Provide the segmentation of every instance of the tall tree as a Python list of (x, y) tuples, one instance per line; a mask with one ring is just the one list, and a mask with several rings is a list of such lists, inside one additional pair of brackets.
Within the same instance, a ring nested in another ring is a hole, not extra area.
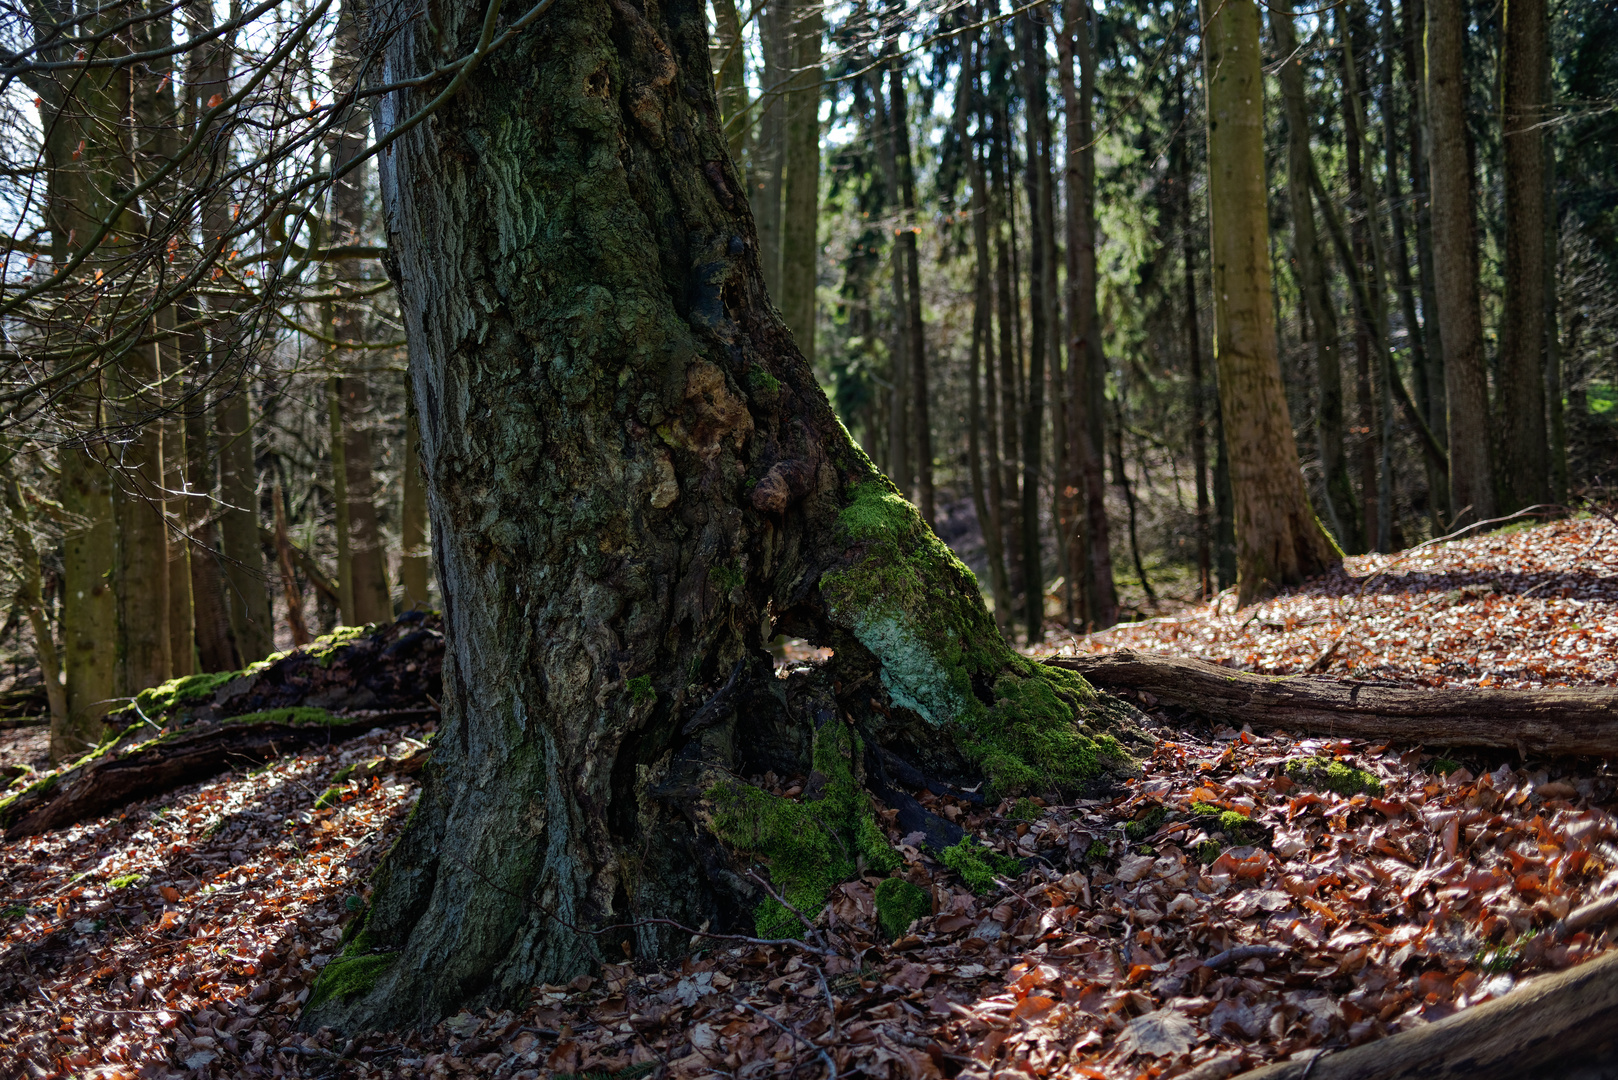
[(1551, 481), (1546, 420), (1546, 242), (1545, 71), (1548, 27), (1545, 0), (1509, 0), (1504, 9), (1505, 33), (1502, 79), (1501, 124), (1504, 151), (1505, 243), (1502, 264), (1505, 282), (1497, 376), (1496, 428), (1499, 436), (1498, 478), (1504, 512), (1550, 500)]
[(1426, 91), (1431, 136), (1429, 154), (1432, 240), (1436, 310), (1443, 341), (1449, 457), (1450, 499), (1457, 522), (1496, 517), (1495, 476), (1491, 443), (1487, 378), (1484, 363), (1472, 177), (1466, 134), (1464, 45), (1470, 18), (1461, 0), (1426, 0)]
[(732, 160), (740, 169), (745, 161), (751, 127), (751, 104), (746, 78), (746, 46), (742, 21), (735, 0), (714, 0), (715, 26), (715, 81), (718, 100)]
[(1029, 316), (1028, 390), (1022, 422), (1022, 560), (1025, 579), (1025, 625), (1030, 645), (1043, 640), (1044, 598), (1039, 503), (1043, 451), (1048, 320), (1047, 302), (1049, 235), (1052, 223), (1049, 216), (1051, 171), (1049, 153), (1050, 125), (1046, 88), (1045, 25), (1041, 13), (1029, 12), (1015, 19), (1026, 116), (1025, 187), (1029, 202), (1030, 249), (1028, 302)]
[(763, 61), (756, 136), (749, 157), (749, 186), (747, 195), (758, 225), (761, 262), (772, 298), (782, 295), (783, 194), (786, 163), (787, 115), (785, 93), (791, 81), (793, 58), (792, 32), (793, 0), (765, 0), (759, 19), (759, 38)]
[(1327, 520), (1334, 536), (1345, 546), (1354, 544), (1360, 534), (1358, 507), (1345, 449), (1344, 397), (1336, 311), (1327, 285), (1326, 266), (1318, 235), (1310, 184), (1312, 166), (1311, 127), (1303, 83), (1303, 65), (1290, 13), (1272, 11), (1269, 17), (1277, 54), (1284, 59), (1278, 74), (1287, 122), (1287, 185), (1293, 237), (1293, 252), (1306, 311), (1314, 332), (1317, 396), (1315, 424), (1323, 478), (1323, 491)]
[(400, 584), (402, 588), (401, 611), (426, 610), (430, 605), (428, 587), (430, 568), (428, 549), (426, 495), (420, 459), (420, 434), (413, 398), (406, 379), (406, 444), (402, 483)]
[[(733, 926), (753, 907), (755, 926), (785, 931), (797, 920), (738, 870), (770, 858), (775, 889), (799, 910), (818, 912), (836, 879), (898, 864), (876, 836), (857, 773), (864, 753), (910, 754), (938, 775), (985, 774), (993, 791), (1070, 786), (1108, 767), (1104, 749), (1073, 723), (1082, 680), (1025, 660), (1001, 643), (970, 576), (846, 436), (765, 293), (751, 221), (714, 116), (705, 5), (687, 0), (641, 9), (609, 0), (557, 0), (542, 33), (517, 36), (473, 70), (435, 119), (491, 153), (467, 154), (418, 126), (380, 159), (388, 230), (408, 332), (446, 614), (445, 719), (417, 811), (391, 851), (347, 952), (324, 969), (302, 1023), (349, 1027), (437, 1018), (470, 1001), (505, 1002), (594, 966), (602, 944), (652, 960), (684, 949), (690, 935), (646, 920)], [(386, 66), (397, 80), (441, 65), (439, 41), (475, 42), (481, 14), (450, 6), (431, 37), (400, 0)], [(826, 669), (791, 681), (777, 679), (762, 644), (785, 626), (836, 646)], [(738, 779), (766, 758), (827, 777), (822, 798), (790, 803)], [(398, 93), (379, 116), (409, 116), (430, 89)], [(545, 219), (530, 214), (532, 192), (546, 192)], [(528, 190), (492, 181), (524, 176)]]
[[(1085, 622), (1100, 629), (1117, 623), (1118, 605), (1110, 552), (1110, 529), (1105, 506), (1105, 485), (1096, 435), (1104, 414), (1104, 365), (1096, 300), (1095, 171), (1092, 114), (1094, 95), (1094, 52), (1091, 25), (1093, 13), (1087, 0), (1065, 0), (1058, 54), (1062, 57), (1059, 79), (1064, 101), (1066, 146), (1063, 169), (1067, 195), (1066, 239), (1067, 341), (1069, 393), (1072, 404), (1069, 423), (1070, 470), (1066, 482), (1082, 500), (1083, 544), (1072, 535), (1067, 568), (1069, 579), (1084, 582)], [(1076, 59), (1080, 70), (1076, 84), (1072, 65)]]
[[(819, 112), (822, 78), (821, 55), (824, 20), (820, 0), (800, 0), (792, 10), (790, 32), (791, 79), (784, 98), (785, 133), (780, 292), (775, 298), (806, 359), (813, 365), (815, 356), (816, 283), (820, 129)], [(908, 168), (908, 154), (901, 160), (901, 168)]]
[[(897, 173), (900, 214), (896, 238), (897, 256), (904, 268), (903, 309), (895, 312), (895, 318), (903, 327), (905, 361), (908, 369), (911, 425), (913, 429), (914, 467), (918, 505), (927, 524), (936, 525), (928, 363), (922, 312), (919, 261), (915, 218), (916, 204), (905, 65), (897, 60), (889, 69), (889, 102)], [(812, 363), (812, 350), (804, 353)]]
[(1258, 10), (1254, 0), (1202, 0), (1202, 21), (1207, 109), (1210, 237), (1215, 319), (1215, 348), (1224, 439), (1229, 451), (1237, 558), (1238, 603), (1251, 603), (1268, 589), (1298, 582), (1335, 564), (1335, 552), (1312, 512), (1304, 486), (1281, 377), (1271, 295), (1271, 277), (1263, 139), (1263, 89)]

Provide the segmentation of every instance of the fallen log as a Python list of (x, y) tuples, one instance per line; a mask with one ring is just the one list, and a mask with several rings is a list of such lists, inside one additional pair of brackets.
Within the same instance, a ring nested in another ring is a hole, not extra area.
[(1554, 755), (1618, 756), (1618, 688), (1475, 689), (1410, 689), (1316, 675), (1267, 676), (1229, 669), (1202, 660), (1165, 657), (1123, 650), (1093, 657), (1048, 659), (1044, 662), (1078, 672), (1099, 689), (1138, 698), (1144, 692), (1162, 702), (1240, 727), (1244, 724), (1341, 737), (1379, 738), (1441, 746), (1490, 747)]
[(191, 676), (145, 691), (106, 719), (115, 734), (78, 761), (35, 778), (0, 800), (0, 825), (7, 840), (58, 828), (217, 774), (238, 765), (257, 765), (305, 747), (353, 738), (376, 728), (430, 720), (438, 716), (443, 644), (436, 617), (413, 611), (392, 624), (374, 628), (345, 628), (288, 653), (235, 672)]
[(1504, 1080), (1523, 1076), (1528, 1070), (1591, 1053), (1618, 1040), (1618, 951), (1558, 974), (1544, 976), (1500, 998), (1460, 1012), (1439, 1021), (1349, 1049), (1296, 1058), (1241, 1074), (1242, 1080), (1393, 1080), (1400, 1077), (1427, 1080)]
[(232, 722), (155, 738), (123, 751), (89, 760), (51, 782), (39, 781), (5, 804), (6, 841), (66, 826), (144, 798), (242, 766), (256, 766), (313, 745), (343, 741), (379, 728), (436, 719), (436, 709), (403, 710), (353, 717), (306, 715), (315, 711), (287, 709), (257, 715), (267, 719)]

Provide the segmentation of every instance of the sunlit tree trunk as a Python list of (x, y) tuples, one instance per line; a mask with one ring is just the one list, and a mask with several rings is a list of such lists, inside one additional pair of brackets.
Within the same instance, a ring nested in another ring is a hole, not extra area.
[[(912, 407), (914, 400), (910, 370), (907, 286), (907, 266), (900, 231), (903, 224), (897, 224), (888, 251), (892, 277), (891, 334), (889, 376), (888, 476), (908, 498), (914, 494), (914, 477), (911, 431)], [(891, 96), (883, 94), (879, 80), (874, 92), (882, 118), (880, 139), (883, 181), (886, 189), (885, 203), (894, 222), (902, 223), (900, 186), (899, 135), (906, 118), (894, 114)], [(899, 63), (891, 60), (887, 66)]]
[(766, 0), (759, 18), (759, 34), (763, 63), (756, 135), (749, 159), (749, 200), (758, 225), (761, 263), (772, 298), (781, 296), (782, 278), (783, 193), (786, 162), (787, 114), (785, 93), (791, 80), (793, 0)]
[(1176, 64), (1174, 79), (1175, 95), (1175, 135), (1171, 142), (1170, 159), (1178, 195), (1185, 318), (1184, 329), (1190, 379), (1191, 438), (1196, 506), (1196, 552), (1199, 599), (1213, 596), (1212, 526), (1208, 477), (1207, 420), (1208, 397), (1201, 344), (1196, 279), (1197, 248), (1191, 185), (1192, 172), (1186, 130), (1188, 118), (1185, 100), (1184, 69)]
[[(220, 530), (231, 630), (239, 664), (248, 664), (273, 652), (273, 631), (259, 521), (259, 505), (251, 407), (246, 379), (217, 402), (217, 425), (220, 466)], [(229, 350), (228, 340), (216, 342), (215, 357)], [(247, 366), (246, 357), (237, 357), (230, 362)]]
[(1451, 501), (1457, 523), (1496, 517), (1496, 498), (1487, 380), (1483, 350), (1472, 176), (1466, 144), (1464, 45), (1469, 19), (1461, 0), (1426, 0), (1426, 90), (1430, 124), (1431, 227), (1436, 308), (1443, 343)]
[[(936, 524), (929, 396), (929, 373), (922, 310), (915, 216), (914, 174), (909, 133), (909, 114), (904, 65), (896, 62), (889, 70), (890, 116), (894, 135), (900, 211), (896, 244), (904, 275), (904, 307), (894, 317), (902, 322), (909, 381), (910, 419), (913, 430), (914, 468), (918, 504), (925, 522)], [(805, 352), (811, 361), (813, 352)]]
[(1504, 9), (1505, 35), (1501, 116), (1504, 150), (1505, 247), (1502, 268), (1505, 280), (1504, 306), (1501, 314), (1496, 413), (1500, 452), (1498, 474), (1505, 513), (1550, 500), (1550, 466), (1546, 426), (1545, 381), (1546, 307), (1546, 169), (1544, 125), (1550, 117), (1545, 105), (1545, 71), (1548, 25), (1544, 0), (1509, 0)]
[(1263, 89), (1257, 4), (1251, 0), (1203, 0), (1202, 19), (1207, 108), (1210, 227), (1217, 364), (1223, 433), (1228, 448), (1233, 496), (1239, 603), (1250, 603), (1270, 589), (1299, 582), (1332, 566), (1337, 558), (1310, 507), (1304, 486), (1280, 372), (1272, 303), (1266, 183), (1263, 147)]
[[(541, 32), (517, 36), (478, 67), (433, 123), (489, 150), (465, 155), (423, 126), (404, 134), (380, 160), (387, 229), (410, 346), (447, 638), (442, 722), (417, 808), (384, 862), (344, 953), (321, 974), (301, 1023), (345, 1028), (435, 1020), (458, 1008), (521, 1002), (538, 983), (567, 981), (624, 948), (648, 962), (688, 950), (689, 933), (647, 924), (597, 935), (595, 930), (657, 917), (718, 929), (740, 925), (763, 895), (738, 869), (756, 864), (747, 828), (723, 824), (724, 805), (800, 815), (764, 845), (818, 836), (831, 852), (830, 824), (871, 821), (858, 773), (900, 749), (941, 777), (986, 772), (994, 789), (1066, 784), (1115, 766), (1073, 722), (1085, 684), (1023, 659), (1002, 644), (971, 577), (846, 435), (765, 292), (755, 232), (715, 116), (704, 5), (677, 0), (645, 14), (626, 0), (557, 0)], [(402, 0), (381, 78), (405, 80), (440, 63), (438, 45)], [(765, 759), (828, 776), (827, 793), (789, 809), (741, 780)], [(826, 669), (778, 680), (763, 643), (786, 629), (834, 648)], [(478, 36), (479, 12), (448, 7), (436, 29), (463, 49)], [(1072, 748), (1019, 766), (1026, 751), (978, 752), (1031, 722), (1027, 746)], [(431, 87), (379, 99), (381, 131), (415, 111)], [(859, 850), (869, 869), (895, 864), (865, 828)], [(789, 884), (788, 891), (817, 913), (828, 892)], [(1048, 695), (1038, 718), (1011, 709), (1031, 691)]]
[[(803, 0), (793, 10), (790, 33), (793, 73), (785, 100), (785, 140), (782, 220), (781, 287), (776, 299), (786, 323), (812, 367), (815, 359), (818, 199), (821, 78), (821, 44), (824, 22), (820, 0)], [(908, 169), (908, 153), (901, 159), (901, 168)]]
[(402, 587), (401, 611), (430, 608), (429, 587), (430, 561), (428, 545), (426, 496), (420, 456), (420, 435), (414, 404), (407, 376), (406, 441), (402, 483), (403, 491), (401, 515), (401, 548), (400, 583)]
[[(69, 721), (67, 695), (61, 679), (61, 666), (55, 638), (55, 631), (49, 619), (43, 585), (40, 554), (30, 522), (31, 518), (22, 484), (0, 470), (0, 482), (4, 487), (3, 500), (15, 558), (18, 587), (13, 601), (22, 611), (34, 636), (35, 653), (46, 695), (51, 729), (65, 728)], [(6, 448), (0, 451), (8, 459), (12, 452)]]

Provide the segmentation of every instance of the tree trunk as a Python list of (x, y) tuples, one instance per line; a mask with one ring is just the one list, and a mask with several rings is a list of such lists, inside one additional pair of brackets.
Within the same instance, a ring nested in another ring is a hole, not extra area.
[(1442, 335), (1447, 409), (1446, 427), (1449, 452), (1450, 499), (1455, 517), (1450, 526), (1497, 516), (1487, 381), (1484, 364), (1471, 167), (1468, 159), (1465, 106), (1464, 44), (1469, 18), (1460, 0), (1426, 0), (1426, 91), (1430, 122), (1431, 225), (1436, 311)]
[(1029, 305), (1030, 325), (1026, 406), (1022, 422), (1022, 560), (1025, 577), (1025, 624), (1029, 645), (1043, 641), (1044, 591), (1039, 513), (1044, 425), (1044, 398), (1047, 344), (1046, 265), (1047, 235), (1052, 223), (1045, 216), (1050, 203), (1045, 190), (1050, 181), (1048, 153), (1049, 123), (1045, 76), (1044, 23), (1031, 14), (1016, 19), (1016, 33), (1021, 53), (1019, 66), (1026, 106), (1025, 185), (1029, 201)]
[[(1447, 446), (1447, 394), (1445, 386), (1443, 341), (1437, 307), (1431, 221), (1430, 166), (1427, 149), (1431, 144), (1425, 73), (1425, 0), (1405, 0), (1403, 8), (1406, 73), (1413, 105), (1409, 122), (1410, 164), (1421, 303), (1421, 334), (1427, 361), (1425, 419), (1440, 446)], [(1436, 511), (1444, 522), (1448, 522), (1451, 510), (1447, 466), (1439, 471), (1428, 468), (1434, 487)]]
[[(1075, 787), (1107, 767), (1100, 745), (1073, 724), (1083, 680), (1054, 677), (1004, 647), (968, 573), (846, 435), (766, 294), (753, 223), (728, 157), (708, 76), (706, 6), (683, 0), (643, 12), (627, 0), (557, 0), (539, 33), (520, 35), (486, 58), (430, 124), (405, 133), (381, 159), (383, 202), (410, 348), (449, 646), (440, 732), (417, 811), (376, 877), (373, 899), (345, 953), (322, 973), (302, 1022), (349, 1027), (435, 1019), (467, 1003), (517, 1001), (536, 983), (567, 980), (598, 963), (596, 928), (652, 918), (734, 927), (764, 895), (742, 877), (732, 851), (769, 859), (776, 887), (798, 908), (817, 912), (838, 879), (895, 865), (858, 785), (867, 747), (902, 755), (935, 776), (985, 775), (992, 790)], [(434, 39), (400, 0), (385, 63), (390, 78), (406, 79), (439, 63), (438, 39), (469, 47), (481, 21), (474, 10), (444, 9)], [(762, 645), (786, 630), (835, 649), (827, 668), (778, 680)], [(599, 948), (653, 960), (676, 953), (689, 934), (644, 924), (599, 938)], [(736, 779), (762, 766), (821, 777), (807, 801), (779, 800)], [(432, 88), (379, 97), (379, 128), (415, 112)], [(755, 923), (782, 928), (792, 917), (761, 903)]]
[[(906, 262), (899, 234), (902, 226), (895, 225), (889, 252), (892, 276), (891, 341), (889, 375), (889, 445), (887, 474), (907, 498), (913, 494), (914, 482), (910, 414), (914, 396), (909, 368), (908, 304), (906, 298)], [(875, 93), (882, 118), (881, 133), (882, 170), (888, 211), (893, 221), (900, 222), (899, 129), (906, 120), (893, 112), (891, 95), (885, 96), (878, 82)], [(890, 71), (901, 63), (890, 59), (883, 68)]]
[[(1000, 518), (1007, 560), (1008, 588), (1012, 597), (1017, 597), (1025, 581), (1020, 554), (1020, 455), (1018, 393), (1019, 350), (1016, 341), (1016, 301), (1013, 289), (1015, 274), (1009, 236), (1014, 209), (1009, 154), (1004, 144), (1011, 137), (999, 110), (992, 117), (990, 154), (992, 231), (995, 243), (995, 293), (999, 375), (1002, 497)], [(991, 67), (991, 83), (997, 72)]]
[(1308, 504), (1280, 372), (1272, 303), (1263, 139), (1262, 77), (1257, 6), (1252, 0), (1203, 1), (1203, 21), (1208, 121), (1210, 229), (1215, 319), (1215, 347), (1224, 438), (1229, 451), (1237, 557), (1238, 604), (1249, 604), (1271, 589), (1299, 582), (1332, 566), (1337, 557)]
[[(783, 102), (786, 112), (783, 206), (781, 291), (777, 304), (803, 355), (813, 367), (815, 356), (818, 198), (821, 78), (821, 44), (824, 22), (821, 4), (806, 0), (794, 7), (790, 32), (793, 69), (790, 86)], [(900, 165), (908, 171), (907, 154)]]
[(53, 730), (67, 725), (69, 717), (66, 693), (61, 680), (61, 667), (53, 629), (49, 620), (42, 581), (41, 562), (33, 531), (29, 527), (30, 518), (22, 485), (8, 475), (0, 478), (4, 486), (3, 502), (7, 513), (14, 551), (19, 565), (17, 575), (20, 582), (13, 602), (23, 611), (34, 637), (36, 658), (39, 664)]
[(1546, 283), (1546, 192), (1544, 124), (1549, 118), (1544, 96), (1548, 25), (1545, 0), (1514, 0), (1504, 8), (1505, 33), (1501, 119), (1504, 149), (1505, 250), (1502, 265), (1505, 283), (1497, 374), (1496, 426), (1500, 451), (1498, 466), (1503, 513), (1549, 501), (1551, 491), (1545, 403)]
[(287, 519), (281, 482), (277, 481), (272, 492), (274, 535), (277, 560), (286, 606), (286, 616), (293, 647), (299, 647), (312, 640), (303, 614), (302, 595), (297, 583), (287, 526)]
[[(217, 404), (220, 467), (221, 537), (231, 631), (239, 663), (244, 665), (267, 656), (273, 649), (273, 627), (266, 588), (267, 580), (259, 532), (257, 478), (253, 449), (251, 410), (245, 379), (232, 391), (228, 391)], [(216, 364), (223, 349), (215, 348)]]
[(1064, 170), (1067, 187), (1067, 278), (1069, 383), (1073, 406), (1069, 440), (1075, 468), (1070, 470), (1070, 483), (1083, 498), (1083, 534), (1086, 542), (1068, 557), (1068, 574), (1083, 575), (1087, 601), (1086, 622), (1097, 630), (1115, 625), (1119, 613), (1110, 549), (1110, 529), (1105, 507), (1105, 486), (1097, 444), (1098, 405), (1104, 397), (1104, 364), (1097, 313), (1094, 208), (1094, 153), (1091, 108), (1094, 92), (1094, 61), (1090, 22), (1094, 17), (1087, 0), (1065, 0), (1062, 34), (1079, 64), (1078, 86), (1073, 85), (1071, 61), (1064, 62), (1062, 73), (1067, 145)]
[(747, 194), (758, 225), (761, 262), (771, 297), (782, 295), (783, 188), (786, 162), (786, 107), (784, 95), (791, 78), (792, 55), (791, 28), (794, 9), (793, 0), (767, 0), (760, 14), (759, 34), (763, 63), (756, 138), (750, 155), (749, 188)]
[[(909, 133), (909, 117), (904, 64), (896, 63), (889, 69), (890, 115), (894, 136), (901, 211), (898, 228), (897, 247), (904, 269), (904, 308), (894, 316), (902, 322), (909, 379), (910, 417), (914, 433), (914, 459), (918, 507), (930, 527), (937, 526), (934, 499), (933, 456), (930, 425), (928, 364), (922, 313), (915, 217), (914, 171)], [(812, 352), (806, 350), (805, 357), (812, 363)]]
[(419, 428), (408, 376), (406, 380), (406, 440), (402, 485), (400, 583), (402, 587), (401, 611), (427, 610), (431, 607), (429, 593), (430, 560), (428, 543), (426, 495), (421, 465)]
[(751, 110), (746, 75), (746, 48), (742, 22), (735, 0), (714, 0), (716, 68), (715, 81), (722, 119), (732, 160), (739, 171), (746, 161), (751, 125)]
[(116, 463), (114, 495), (118, 530), (118, 644), (120, 693), (128, 695), (158, 685), (172, 677), (169, 598), (169, 544), (163, 492), (163, 430), (157, 349), (155, 345), (132, 348), (115, 369), (113, 424), (132, 434), (122, 445)]
[(1209, 599), (1213, 594), (1211, 521), (1209, 492), (1206, 412), (1208, 399), (1201, 346), (1196, 281), (1196, 252), (1189, 148), (1185, 133), (1187, 118), (1184, 89), (1184, 69), (1177, 64), (1175, 71), (1175, 137), (1170, 145), (1182, 219), (1181, 236), (1186, 345), (1190, 376), (1191, 438), (1196, 499), (1196, 553), (1199, 585), (1198, 599)]
[(1287, 183), (1293, 231), (1294, 255), (1305, 306), (1315, 337), (1318, 397), (1316, 427), (1323, 479), (1322, 486), (1329, 527), (1339, 543), (1347, 548), (1354, 547), (1360, 534), (1359, 514), (1345, 449), (1345, 429), (1339, 327), (1326, 279), (1326, 266), (1318, 236), (1310, 187), (1311, 163), (1310, 128), (1303, 83), (1302, 58), (1295, 56), (1299, 48), (1290, 14), (1271, 11), (1270, 21), (1278, 55), (1288, 59), (1279, 72), (1288, 130)]
[[(1559, 206), (1555, 177), (1556, 165), (1555, 140), (1547, 137), (1543, 140), (1545, 156), (1545, 229), (1544, 238), (1545, 372), (1546, 420), (1552, 502), (1567, 503), (1569, 496), (1569, 481), (1566, 422), (1564, 410), (1562, 353), (1558, 318)], [(1551, 73), (1550, 50), (1544, 52), (1544, 101), (1548, 109), (1554, 104), (1554, 86)]]

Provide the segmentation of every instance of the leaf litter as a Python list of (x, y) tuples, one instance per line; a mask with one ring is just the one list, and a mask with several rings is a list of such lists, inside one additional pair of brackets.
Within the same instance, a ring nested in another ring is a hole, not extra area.
[[(875, 914), (875, 876), (841, 884), (816, 920), (815, 949), (694, 937), (685, 963), (659, 969), (629, 959), (563, 985), (537, 986), (520, 1009), (460, 1013), (427, 1030), (342, 1037), (296, 1030), (300, 1004), (365, 896), (365, 878), (408, 815), (418, 784), (386, 773), (350, 783), (328, 809), (314, 805), (343, 764), (418, 750), (426, 729), (387, 732), (186, 788), (61, 832), (5, 844), (0, 877), (0, 1038), (21, 1077), (131, 1077), (703, 1077), (1223, 1077), (1264, 1063), (1360, 1043), (1429, 1023), (1610, 949), (1618, 932), (1618, 779), (1605, 761), (1536, 759), (1210, 727), (1144, 702), (1158, 743), (1139, 776), (1108, 797), (1068, 803), (1049, 796), (987, 806), (922, 792), (920, 800), (1023, 868), (980, 896), (885, 814), (879, 816), (932, 909), (891, 942)], [(1360, 585), (1389, 559), (1351, 560), (1347, 574), (1237, 613), (1215, 605), (1068, 645), (1178, 652), (1279, 673), (1312, 663), (1342, 632), (1386, 655), (1340, 647), (1338, 671), (1420, 685), (1610, 685), (1617, 616), (1611, 540), (1596, 522), (1567, 522), (1430, 549), (1361, 593)], [(1457, 591), (1432, 632), (1479, 647), (1433, 666), (1451, 645), (1427, 646), (1416, 612)], [(1348, 795), (1311, 782), (1323, 760), (1360, 770), (1377, 784)], [(787, 793), (804, 778), (764, 776), (758, 782)]]

